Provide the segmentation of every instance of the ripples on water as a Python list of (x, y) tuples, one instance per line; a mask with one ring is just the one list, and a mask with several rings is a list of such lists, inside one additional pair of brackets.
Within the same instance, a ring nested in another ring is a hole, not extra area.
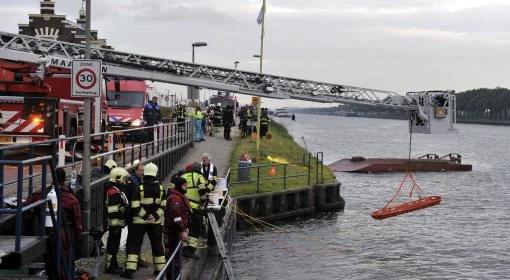
[[(252, 230), (238, 232), (232, 258), (236, 274), (241, 279), (510, 279), (510, 190), (509, 159), (510, 127), (458, 124), (459, 134), (445, 135), (413, 134), (413, 157), (432, 152), (442, 155), (452, 152), (461, 154), (464, 162), (473, 164), (473, 172), (427, 173), (416, 173), (415, 177), (426, 193), (440, 195), (444, 198), (441, 205), (380, 221), (373, 220), (368, 213), (384, 206), (394, 191), (403, 174), (364, 174), (336, 173), (342, 184), (341, 194), (347, 202), (345, 211), (321, 214), (311, 217), (278, 224), (284, 231), (266, 230), (262, 233)], [(297, 123), (286, 119), (281, 120), (299, 143), (303, 135), (311, 152), (324, 151), (326, 163), (356, 155), (368, 157), (407, 157), (409, 138), (406, 121), (357, 118), (297, 115)]]

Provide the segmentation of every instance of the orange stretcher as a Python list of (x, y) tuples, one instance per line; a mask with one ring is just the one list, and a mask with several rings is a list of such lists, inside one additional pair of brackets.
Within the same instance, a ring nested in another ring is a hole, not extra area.
[[(421, 189), (416, 182), (410, 171), (407, 171), (405, 177), (401, 182), (399, 187), (397, 191), (390, 201), (386, 205), (384, 208), (375, 211), (370, 214), (375, 219), (380, 220), (399, 215), (415, 211), (437, 205), (441, 202), (442, 199), (441, 196), (433, 196), (421, 197)], [(405, 182), (408, 178), (411, 180), (413, 185), (409, 195), (411, 198), (415, 189), (419, 198), (416, 200), (405, 202), (394, 206), (390, 206), (394, 201), (396, 197), (400, 194)]]

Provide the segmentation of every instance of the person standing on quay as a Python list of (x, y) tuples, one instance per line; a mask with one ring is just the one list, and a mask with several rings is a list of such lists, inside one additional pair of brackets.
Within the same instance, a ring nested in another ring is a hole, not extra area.
[(207, 185), (208, 191), (213, 191), (217, 183), (218, 178), (218, 174), (216, 166), (211, 163), (209, 153), (204, 153), (202, 156), (202, 163), (201, 172), (203, 176), (207, 181), (208, 183)]
[(150, 102), (148, 102), (144, 108), (143, 116), (145, 121), (146, 126), (153, 126), (161, 122), (161, 113), (159, 104), (157, 103), (158, 99), (155, 95)]
[(195, 142), (205, 141), (203, 132), (202, 127), (202, 120), (204, 117), (204, 116), (199, 106), (196, 106), (194, 115), (192, 116), (194, 121), (195, 129)]
[(230, 141), (232, 140), (230, 135), (231, 129), (232, 126), (234, 121), (233, 110), (232, 106), (228, 105), (223, 113), (223, 117), (224, 133), (224, 139), (228, 141)]
[(143, 183), (134, 193), (131, 202), (131, 209), (133, 217), (133, 223), (128, 231), (126, 270), (120, 275), (125, 278), (133, 279), (133, 274), (137, 269), (137, 265), (140, 251), (146, 231), (151, 243), (153, 257), (154, 269), (154, 274), (157, 275), (164, 266), (165, 260), (162, 236), (162, 223), (164, 219), (164, 211), (166, 207), (166, 195), (163, 188), (157, 179), (158, 168), (154, 163), (150, 163), (144, 166), (144, 174)]
[(124, 168), (118, 167), (111, 170), (109, 183), (106, 190), (106, 203), (108, 215), (108, 237), (106, 249), (106, 266), (105, 273), (116, 274), (122, 272), (121, 268), (118, 266), (117, 255), (119, 249), (122, 229), (125, 225), (125, 216), (129, 209), (129, 203), (125, 194), (122, 190), (125, 188), (129, 174)]
[[(164, 234), (165, 246), (168, 251), (167, 257), (170, 257), (180, 241), (187, 242), (189, 238), (188, 236), (189, 232), (188, 228), (189, 220), (192, 210), (191, 206), (185, 195), (187, 191), (187, 181), (179, 176), (173, 179), (174, 188), (170, 189), (165, 212)], [(172, 280), (176, 279), (181, 269), (182, 259), (180, 255), (177, 255), (172, 267), (168, 268), (166, 275), (167, 279)]]
[[(190, 237), (197, 238), (205, 237), (205, 206), (207, 202), (206, 193), (207, 195), (206, 181), (201, 172), (201, 162), (194, 162), (192, 165), (192, 170), (184, 173), (181, 177), (187, 181), (187, 189), (186, 196), (188, 199), (193, 210), (191, 215), (190, 232)], [(196, 258), (194, 244), (190, 244), (184, 248), (184, 256)]]
[(260, 120), (260, 137), (266, 137), (266, 135), (268, 131), (269, 117), (267, 112), (267, 108), (262, 108), (262, 110)]

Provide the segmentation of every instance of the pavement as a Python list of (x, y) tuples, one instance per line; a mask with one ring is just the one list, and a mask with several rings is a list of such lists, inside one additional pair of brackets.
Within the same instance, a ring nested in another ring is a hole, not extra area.
[[(219, 177), (224, 177), (227, 171), (231, 152), (240, 135), (238, 128), (233, 126), (231, 135), (233, 140), (231, 141), (227, 141), (223, 139), (223, 133), (213, 137), (209, 136), (205, 137), (206, 141), (195, 143), (194, 147), (191, 148), (170, 174), (174, 174), (180, 169), (184, 168), (186, 164), (196, 161), (201, 161), (202, 154), (206, 152), (210, 154), (212, 163), (217, 167)], [(151, 264), (146, 268), (140, 268), (134, 275), (135, 279), (154, 279), (152, 262), (152, 258), (150, 257)], [(189, 276), (195, 262), (188, 259), (184, 259), (183, 270), (184, 279), (188, 279)], [(142, 247), (142, 255), (147, 256), (151, 256), (150, 243), (146, 234)], [(107, 279), (111, 280), (118, 279), (124, 279), (117, 275), (103, 274), (96, 279)], [(88, 265), (85, 266), (92, 267), (93, 265), (94, 259), (89, 258), (89, 259), (81, 260)], [(168, 182), (169, 178), (162, 183), (165, 187), (169, 185)], [(125, 255), (124, 251), (119, 253)], [(119, 257), (119, 262), (121, 261)]]

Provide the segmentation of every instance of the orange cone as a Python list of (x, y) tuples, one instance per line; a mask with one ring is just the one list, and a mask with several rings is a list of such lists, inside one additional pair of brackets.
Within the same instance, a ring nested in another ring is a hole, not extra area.
[(269, 171), (269, 176), (275, 176), (276, 174), (276, 168), (277, 167), (273, 166), (272, 167)]

